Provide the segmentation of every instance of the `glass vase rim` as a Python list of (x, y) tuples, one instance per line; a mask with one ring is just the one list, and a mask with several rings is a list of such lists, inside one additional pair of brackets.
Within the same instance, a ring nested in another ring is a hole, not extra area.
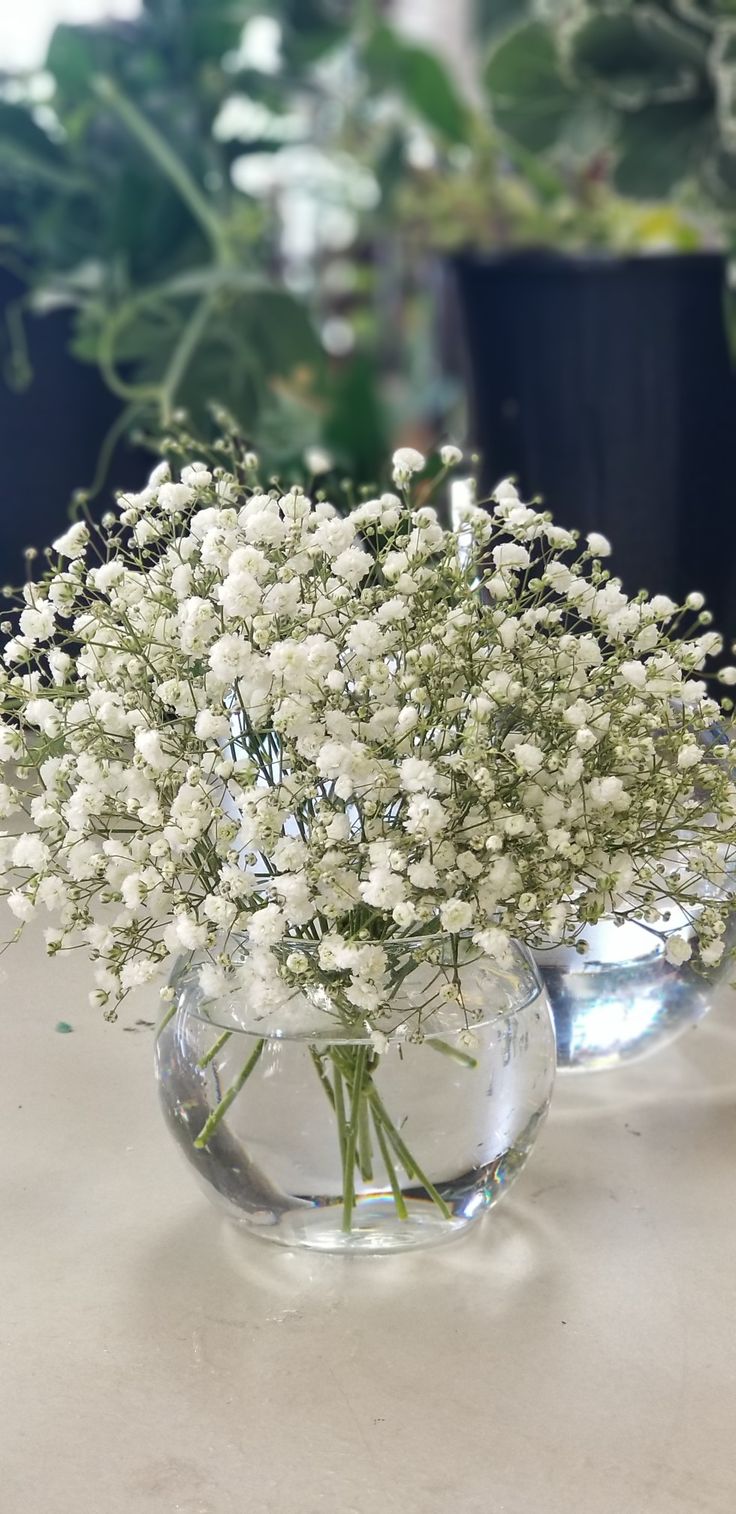
[[(379, 946), (383, 949), (421, 947), (454, 940), (473, 943), (475, 937), (478, 933), (476, 928), (470, 927), (461, 930), (453, 931), (446, 929), (441, 929), (425, 934), (380, 937), (375, 935), (369, 935), (350, 938), (348, 944), (358, 946)], [(318, 950), (323, 938), (315, 940), (294, 936), (283, 936), (276, 940), (272, 945), (293, 950), (309, 949)], [(510, 932), (506, 932), (510, 947), (517, 949), (524, 955), (531, 955), (531, 948), (519, 937), (513, 936)], [(249, 947), (247, 932), (233, 939)], [(479, 954), (488, 956), (489, 961), (495, 960), (479, 948)]]
[[(367, 1011), (361, 1023), (345, 1023), (325, 1010), (314, 1009), (315, 1016), (324, 1015), (325, 1023), (320, 1025), (316, 1017), (310, 1028), (294, 1028), (278, 1024), (277, 1014), (260, 1028), (257, 1023), (240, 1023), (218, 1006), (243, 994), (243, 989), (234, 988), (219, 995), (204, 995), (201, 1002), (193, 1004), (175, 1004), (164, 1015), (160, 1028), (172, 1017), (181, 1015), (217, 1030), (258, 1040), (327, 1045), (369, 1044), (376, 1031), (384, 1034), (391, 1045), (411, 1046), (415, 1016), (408, 1012), (396, 1026), (378, 1017), (371, 1023)], [(512, 943), (517, 949), (526, 979), (523, 989), (513, 1001), (463, 1022), (457, 1010), (452, 1024), (438, 1024), (439, 1012), (434, 1010), (426, 1018), (427, 1029), (422, 1029), (421, 1041), (455, 1039), (467, 1031), (473, 1034), (496, 1022), (522, 1012), (540, 998), (546, 1002), (546, 991), (542, 975), (531, 951), (522, 941), (512, 937)], [(174, 966), (170, 979), (171, 986), (182, 986), (196, 978), (197, 963), (191, 960), (184, 964), (181, 959)], [(479, 949), (477, 958), (464, 966), (472, 966), (477, 961), (484, 961), (490, 970), (502, 977), (518, 970), (516, 964), (506, 970)], [(423, 946), (454, 936), (472, 940), (472, 932), (463, 932), (444, 932), (418, 939)], [(293, 950), (297, 944), (293, 938), (286, 938), (286, 943)], [(413, 943), (407, 937), (401, 944), (409, 946)], [(375, 941), (356, 944), (384, 944)], [(310, 942), (309, 946), (318, 947), (319, 942)]]

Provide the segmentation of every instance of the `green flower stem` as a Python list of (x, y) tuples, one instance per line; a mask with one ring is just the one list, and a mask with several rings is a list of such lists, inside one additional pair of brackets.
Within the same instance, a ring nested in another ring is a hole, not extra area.
[(200, 1150), (205, 1147), (231, 1105), (254, 1070), (261, 1056), (265, 1043), (266, 1038), (260, 1038), (253, 1052), (233, 1083), (207, 1120), (201, 1132), (194, 1142), (194, 1148)]
[(371, 1182), (374, 1178), (369, 1117), (368, 1089), (371, 1080), (368, 1080), (361, 1090), (359, 1104), (358, 1141), (358, 1162), (361, 1178), (366, 1182)]
[(344, 1233), (350, 1233), (352, 1226), (352, 1216), (355, 1203), (355, 1164), (366, 1062), (368, 1049), (366, 1045), (360, 1045), (355, 1056), (354, 1072), (350, 1091), (351, 1095), (350, 1119), (347, 1125), (343, 1171), (343, 1212), (342, 1229)]
[(468, 1054), (461, 1051), (445, 1041), (436, 1039), (430, 1036), (426, 1040), (425, 1044), (440, 1053), (456, 1061), (467, 1068), (474, 1069), (479, 1065), (477, 1059)]
[(452, 1214), (447, 1204), (421, 1168), (406, 1146), (398, 1130), (389, 1117), (375, 1087), (371, 1087), (367, 1094), (374, 1112), (381, 1124), (384, 1131), (409, 1177), (415, 1177), (441, 1212), (445, 1219), (452, 1220)]
[(158, 130), (108, 75), (102, 75), (95, 78), (94, 85), (98, 97), (114, 111), (176, 190), (205, 233), (219, 259), (228, 261), (228, 245), (224, 226), (186, 166)]
[[(356, 1146), (356, 1162), (362, 1179), (366, 1182), (371, 1182), (374, 1177), (367, 1091), (371, 1084), (371, 1075), (373, 1068), (370, 1054), (367, 1049), (358, 1112), (358, 1132)], [(334, 1048), (332, 1058), (335, 1069), (335, 1084), (340, 1096), (340, 1109), (333, 1101), (333, 1107), (338, 1118), (338, 1130), (343, 1132), (341, 1143), (341, 1155), (343, 1155), (347, 1128), (345, 1115), (343, 1085), (346, 1083), (351, 1094), (351, 1108), (353, 1095), (355, 1062), (349, 1050), (341, 1052)]]
[(216, 300), (215, 295), (211, 290), (199, 300), (183, 330), (165, 372), (161, 388), (160, 403), (163, 423), (168, 425), (171, 421), (178, 391), (196, 350), (206, 331)]
[(318, 1051), (316, 1047), (310, 1046), (309, 1050), (311, 1059), (326, 1095), (333, 1111), (336, 1111), (335, 1095), (331, 1084), (325, 1071), (323, 1058)]
[(157, 1035), (160, 1035), (177, 1013), (179, 1006), (176, 1001), (169, 1006), (158, 1027)]
[(387, 1141), (379, 1119), (374, 1108), (372, 1112), (374, 1125), (381, 1156), (387, 1171), (397, 1215), (400, 1220), (407, 1220), (409, 1216), (407, 1208)]
[(206, 1053), (199, 1060), (196, 1066), (200, 1069), (206, 1068), (213, 1060), (232, 1035), (231, 1031), (224, 1031), (216, 1040)]
[(107, 479), (110, 465), (115, 449), (120, 439), (131, 427), (132, 423), (138, 412), (134, 404), (130, 403), (121, 409), (117, 418), (108, 429), (100, 448), (93, 478), (85, 492), (89, 499), (95, 498), (103, 488)]
[(334, 1078), (334, 1105), (338, 1126), (338, 1134), (342, 1167), (345, 1172), (347, 1123), (346, 1116), (346, 1110), (342, 1075), (339, 1069), (335, 1065)]

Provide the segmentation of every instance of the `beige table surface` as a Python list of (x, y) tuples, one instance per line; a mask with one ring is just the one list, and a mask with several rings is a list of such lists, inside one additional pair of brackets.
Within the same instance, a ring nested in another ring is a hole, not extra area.
[[(107, 1026), (85, 1004), (88, 970), (82, 956), (49, 963), (31, 933), (1, 961), (0, 1047), (3, 1097), (0, 1158), (0, 1514), (635, 1514), (733, 1514), (736, 1509), (736, 1005), (728, 992), (706, 1021), (659, 1056), (621, 1073), (560, 1080), (552, 1115), (533, 1158), (510, 1198), (470, 1238), (425, 1254), (361, 1260), (295, 1255), (240, 1236), (210, 1209), (160, 1122), (151, 1070), (151, 1031), (122, 1028), (155, 1007), (140, 998), (117, 1026)], [(71, 1035), (54, 1030), (59, 1019), (74, 1025)]]

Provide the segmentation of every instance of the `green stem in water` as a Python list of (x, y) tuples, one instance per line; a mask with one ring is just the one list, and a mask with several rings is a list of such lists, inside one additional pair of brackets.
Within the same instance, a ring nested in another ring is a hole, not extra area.
[(253, 1052), (233, 1083), (207, 1120), (201, 1132), (194, 1142), (194, 1148), (200, 1150), (205, 1147), (231, 1105), (254, 1070), (261, 1056), (265, 1043), (265, 1038), (261, 1038), (257, 1043)]
[(369, 1117), (370, 1112), (368, 1100), (368, 1091), (366, 1085), (361, 1089), (359, 1109), (358, 1140), (358, 1162), (361, 1178), (366, 1182), (370, 1182), (374, 1179)]
[(400, 1220), (408, 1220), (408, 1211), (398, 1179), (395, 1166), (379, 1119), (374, 1109), (372, 1109), (373, 1120), (380, 1152), (389, 1177), (389, 1181), (397, 1214)]
[(165, 1029), (176, 1014), (179, 1007), (177, 1002), (173, 1002), (169, 1007), (163, 1017), (158, 1027), (157, 1036)]
[(356, 1051), (352, 1083), (350, 1116), (346, 1134), (343, 1173), (343, 1212), (342, 1229), (344, 1233), (350, 1233), (352, 1226), (352, 1215), (355, 1203), (355, 1162), (361, 1111), (365, 1066), (368, 1048), (362, 1044)]
[(216, 1040), (206, 1053), (199, 1060), (196, 1066), (200, 1069), (206, 1068), (214, 1059), (222, 1048), (230, 1038), (233, 1032), (228, 1031), (224, 1031)]
[(388, 1115), (378, 1093), (373, 1086), (367, 1094), (373, 1109), (408, 1176), (416, 1178), (440, 1211), (445, 1219), (452, 1220), (452, 1214), (447, 1204), (421, 1168), (405, 1144), (398, 1130)]
[(471, 1069), (477, 1068), (478, 1064), (477, 1059), (453, 1046), (449, 1043), (432, 1037), (428, 1037), (425, 1044), (440, 1053), (455, 1060), (462, 1065)]
[(334, 1078), (334, 1105), (338, 1126), (338, 1134), (342, 1167), (345, 1173), (347, 1127), (346, 1110), (342, 1075), (339, 1069), (335, 1065)]
[(310, 1046), (309, 1050), (311, 1059), (323, 1088), (333, 1111), (336, 1111), (335, 1095), (324, 1068), (323, 1058), (314, 1046)]

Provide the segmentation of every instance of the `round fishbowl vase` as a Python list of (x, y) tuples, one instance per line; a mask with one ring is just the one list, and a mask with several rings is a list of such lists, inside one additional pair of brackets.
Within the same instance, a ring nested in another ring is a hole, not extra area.
[(468, 942), (447, 939), (415, 953), (404, 944), (389, 956), (392, 987), (378, 1035), (343, 1025), (324, 987), (295, 993), (275, 1018), (239, 988), (210, 1000), (202, 990), (196, 963), (173, 975), (174, 1001), (156, 1039), (156, 1072), (165, 1120), (208, 1196), (246, 1232), (284, 1246), (343, 1252), (386, 1252), (422, 1246), (463, 1234), (508, 1190), (528, 1158), (549, 1106), (555, 1071), (554, 1028), (548, 1000), (531, 954), (518, 945), (502, 970)]
[[(610, 1070), (662, 1048), (703, 1017), (710, 1006), (715, 986), (721, 974), (707, 973), (687, 963), (675, 966), (666, 959), (667, 938), (676, 927), (663, 932), (631, 921), (617, 926), (613, 921), (602, 921), (581, 935), (589, 950), (582, 956), (572, 947), (560, 947), (534, 954), (550, 999), (556, 1029), (558, 1069), (580, 1071)], [(679, 934), (688, 934), (680, 920), (677, 927)]]

